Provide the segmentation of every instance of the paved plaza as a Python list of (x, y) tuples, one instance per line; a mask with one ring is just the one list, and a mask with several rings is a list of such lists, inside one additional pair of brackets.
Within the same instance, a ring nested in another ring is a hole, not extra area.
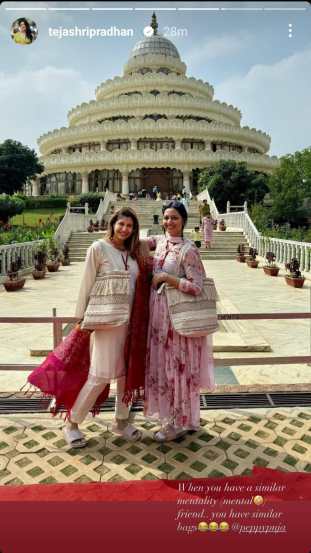
[[(228, 312), (250, 313), (271, 312), (293, 312), (310, 311), (311, 280), (306, 280), (303, 290), (295, 289), (286, 285), (283, 277), (284, 271), (277, 278), (265, 276), (262, 269), (251, 269), (244, 265), (230, 260), (204, 261), (206, 273), (214, 278), (220, 295), (222, 309)], [(216, 334), (214, 339), (215, 357), (246, 357), (279, 355), (310, 355), (310, 320), (304, 320), (281, 320), (231, 321), (225, 324), (224, 332)], [(73, 316), (84, 262), (76, 262), (67, 267), (61, 267), (57, 273), (48, 273), (45, 279), (37, 281), (28, 276), (24, 289), (14, 293), (8, 293), (0, 285), (0, 303), (2, 316), (51, 316), (54, 306), (59, 316)], [(52, 349), (52, 324), (0, 324), (0, 353), (1, 363), (16, 364), (39, 363), (44, 357), (31, 357), (30, 350), (37, 352)], [(220, 368), (215, 372), (218, 384), (257, 384), (300, 383), (311, 382), (311, 368), (306, 365), (286, 365), (274, 366), (253, 366), (233, 367), (229, 370)], [(0, 373), (0, 392), (18, 390), (26, 380), (27, 372), (15, 372)], [(251, 343), (253, 337), (253, 343), (269, 345), (272, 351), (248, 351), (247, 341)], [(219, 351), (226, 342), (226, 333), (232, 337), (235, 332), (234, 342), (230, 339), (231, 351)]]
[[(153, 422), (145, 421), (141, 413), (134, 415), (135, 422), (144, 434), (142, 442), (132, 444), (109, 432), (112, 413), (103, 414), (93, 419), (90, 415), (81, 426), (89, 439), (88, 446), (80, 450), (72, 450), (66, 445), (62, 432), (64, 421), (46, 414), (0, 416), (0, 485), (64, 482), (114, 481), (159, 478), (170, 479), (237, 475), (249, 473), (254, 464), (287, 471), (311, 471), (311, 408), (201, 410), (202, 427), (200, 431), (189, 435), (179, 441), (161, 445), (153, 441), (152, 434), (157, 427)], [(282, 276), (271, 278), (264, 275), (262, 269), (254, 270), (234, 261), (210, 261), (205, 263), (207, 273), (214, 277), (223, 303), (235, 311), (245, 312), (310, 311), (310, 283), (308, 279), (303, 290), (295, 290), (286, 285)], [(0, 291), (1, 315), (6, 316), (49, 316), (55, 306), (59, 315), (69, 316), (73, 315), (83, 263), (75, 263), (68, 267), (62, 267), (58, 273), (49, 273), (44, 280), (38, 282), (28, 277), (24, 290), (10, 295), (1, 286)], [(286, 321), (245, 321), (241, 326), (236, 322), (235, 331), (243, 338), (246, 323), (248, 331), (271, 345), (271, 352), (215, 351), (215, 357), (290, 355), (310, 354), (310, 324), (308, 320)], [(50, 349), (52, 345), (51, 325), (2, 325), (0, 327), (0, 352), (2, 363), (37, 363), (43, 358), (30, 356), (30, 350)], [(311, 383), (311, 367), (304, 365), (263, 366), (247, 366), (216, 369), (217, 384), (270, 384)], [(0, 375), (1, 396), (17, 390), (25, 381), (28, 373), (4, 372)]]

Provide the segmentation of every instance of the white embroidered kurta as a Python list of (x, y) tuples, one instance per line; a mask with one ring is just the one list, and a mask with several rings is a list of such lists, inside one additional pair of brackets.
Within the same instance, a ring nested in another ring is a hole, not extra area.
[[(124, 346), (128, 329), (128, 325), (124, 325), (105, 330), (97, 330), (91, 333), (91, 359), (90, 374), (106, 380), (110, 380), (119, 378), (125, 375), (124, 350)], [(125, 270), (123, 259), (125, 260), (126, 252), (122, 252), (109, 243), (104, 240), (98, 240), (91, 245), (87, 252), (84, 270), (81, 283), (76, 309), (75, 316), (82, 319), (89, 300), (90, 292), (95, 281), (96, 276), (99, 272), (104, 273), (113, 270)], [(131, 277), (130, 282), (130, 309), (133, 303), (136, 279), (138, 274), (138, 264), (132, 257), (128, 256), (127, 262)]]

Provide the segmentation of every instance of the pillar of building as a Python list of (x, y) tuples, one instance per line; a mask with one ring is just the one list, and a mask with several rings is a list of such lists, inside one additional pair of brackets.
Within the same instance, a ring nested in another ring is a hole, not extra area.
[(127, 172), (122, 172), (122, 195), (128, 196), (129, 192), (128, 174)]
[(131, 145), (131, 150), (137, 150), (137, 140), (133, 139), (131, 140), (131, 144), (130, 147)]
[(100, 143), (100, 151), (106, 151), (106, 141), (104, 140), (103, 139)]
[(188, 171), (184, 171), (183, 174), (183, 189), (185, 189), (186, 193), (189, 194), (190, 194), (191, 190), (190, 189), (190, 172)]
[(181, 140), (176, 140), (175, 143), (175, 150), (181, 150), (182, 148), (181, 144)]
[(33, 178), (31, 182), (32, 186), (32, 196), (39, 196), (39, 191), (40, 193), (39, 186), (39, 181), (36, 177), (34, 180)]
[(89, 191), (88, 173), (86, 172), (81, 174), (82, 178), (82, 193), (88, 193)]
[(210, 151), (212, 150), (212, 146), (210, 141), (205, 141), (205, 150)]

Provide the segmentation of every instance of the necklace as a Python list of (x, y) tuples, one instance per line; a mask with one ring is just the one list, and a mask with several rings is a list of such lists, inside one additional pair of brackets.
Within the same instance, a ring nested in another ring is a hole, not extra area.
[[(121, 248), (116, 245), (110, 237), (109, 239), (113, 246), (114, 247), (120, 251), (123, 263), (126, 271), (129, 269), (128, 262), (129, 253), (127, 249), (126, 251), (126, 248)], [(121, 252), (126, 252), (126, 255), (124, 256), (125, 255)]]

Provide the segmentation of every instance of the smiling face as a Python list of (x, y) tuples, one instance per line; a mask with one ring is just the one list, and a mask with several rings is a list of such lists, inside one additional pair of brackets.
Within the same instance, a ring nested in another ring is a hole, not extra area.
[(20, 32), (25, 33), (26, 31), (26, 26), (25, 22), (22, 21), (19, 26), (19, 28)]
[(172, 236), (180, 236), (182, 235), (183, 223), (183, 219), (177, 210), (173, 208), (169, 208), (165, 210), (163, 217), (163, 226), (166, 232), (167, 232)]
[(133, 219), (130, 217), (121, 217), (121, 218), (117, 220), (114, 226), (114, 238), (118, 240), (123, 242), (129, 238), (132, 234), (134, 225)]

